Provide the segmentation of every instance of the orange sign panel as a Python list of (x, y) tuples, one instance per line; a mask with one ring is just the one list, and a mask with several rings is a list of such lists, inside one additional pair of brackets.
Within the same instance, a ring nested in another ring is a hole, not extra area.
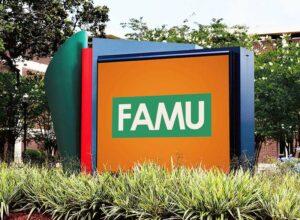
[(176, 165), (184, 165), (188, 167), (194, 167), (201, 166), (205, 168), (217, 167), (225, 171), (229, 171), (230, 165), (230, 145), (229, 58), (228, 54), (218, 55), (145, 59), (105, 62), (98, 62), (97, 150), (97, 167), (99, 171), (109, 170), (116, 171), (120, 169), (129, 169), (137, 163), (153, 161), (163, 166), (170, 167), (172, 163)]

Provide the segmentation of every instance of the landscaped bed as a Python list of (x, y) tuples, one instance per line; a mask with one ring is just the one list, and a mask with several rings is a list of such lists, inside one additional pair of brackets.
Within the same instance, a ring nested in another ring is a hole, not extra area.
[(198, 169), (175, 168), (169, 171), (151, 164), (135, 167), (133, 171), (115, 174), (106, 173), (93, 175), (79, 174), (73, 174), (69, 172), (63, 172), (60, 168), (50, 169), (27, 166), (8, 166), (3, 163), (0, 167), (0, 179), (1, 219), (27, 219), (26, 214), (32, 213), (32, 219), (136, 219), (198, 219), (205, 218), (264, 219), (268, 218), (279, 219), (295, 219), (300, 218), (300, 175), (295, 172), (278, 170), (254, 175), (249, 172), (240, 170), (227, 174), (217, 170), (206, 171)]
[(7, 217), (4, 218), (7, 220), (25, 220), (29, 219), (30, 216), (30, 220), (51, 220), (51, 217), (49, 216), (44, 215), (41, 213), (33, 213), (29, 215), (28, 213), (24, 212), (20, 212), (16, 213), (12, 213)]

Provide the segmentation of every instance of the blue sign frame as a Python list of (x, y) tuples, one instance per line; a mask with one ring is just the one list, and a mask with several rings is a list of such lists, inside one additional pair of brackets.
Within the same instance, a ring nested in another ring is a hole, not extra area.
[(235, 157), (237, 157), (241, 163), (247, 161), (247, 164), (253, 164), (255, 151), (254, 130), (254, 57), (253, 52), (241, 47), (229, 47), (231, 48), (201, 49), (170, 51), (156, 52), (128, 54), (110, 55), (98, 56), (97, 63), (138, 60), (171, 58), (203, 56), (225, 55), (229, 55), (229, 81), (230, 89), (229, 93), (230, 111), (230, 157), (232, 162)]

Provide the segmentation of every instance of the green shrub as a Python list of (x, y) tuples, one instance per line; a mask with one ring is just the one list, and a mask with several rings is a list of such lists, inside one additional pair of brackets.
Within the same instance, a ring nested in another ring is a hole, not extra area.
[(278, 162), (276, 163), (277, 171), (284, 174), (285, 173), (289, 172), (293, 172), (300, 173), (300, 159), (293, 158), (283, 162)]
[(10, 212), (19, 211), (48, 213), (54, 219), (259, 219), (300, 219), (300, 175), (294, 172), (283, 173), (279, 172), (256, 174), (252, 174), (247, 171), (239, 170), (226, 174), (218, 170), (205, 171), (201, 169), (190, 169), (179, 167), (168, 171), (154, 164), (148, 164), (135, 167), (131, 172), (106, 173), (90, 175), (65, 172), (60, 168), (50, 169), (26, 165), (21, 167), (8, 167), (2, 163), (0, 167), (0, 177), (1, 219)]
[(39, 164), (39, 165), (45, 163), (46, 157), (45, 153), (41, 151), (32, 149), (26, 149), (25, 153), (24, 151), (23, 159), (24, 163)]

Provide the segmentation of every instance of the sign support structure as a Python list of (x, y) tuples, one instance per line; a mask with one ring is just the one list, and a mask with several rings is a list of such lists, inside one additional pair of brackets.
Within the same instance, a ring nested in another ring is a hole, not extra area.
[(114, 171), (130, 169), (134, 164), (151, 161), (170, 168), (171, 159), (177, 158), (178, 165), (190, 167), (202, 166), (206, 168), (216, 167), (228, 172), (233, 168), (235, 160), (252, 165), (254, 157), (254, 56), (252, 52), (240, 47), (209, 49), (198, 49), (198, 45), (186, 44), (130, 41), (93, 38), (92, 48), (87, 46), (87, 33), (83, 31), (71, 37), (54, 56), (46, 73), (46, 91), (57, 137), (59, 151), (62, 157), (68, 159), (79, 158), (82, 171), (90, 173), (94, 171)]
[[(228, 97), (229, 109), (228, 116), (223, 116), (229, 118), (229, 148), (230, 162), (225, 165), (223, 164), (215, 165), (228, 172), (232, 166), (240, 165), (240, 163), (251, 165), (254, 155), (254, 89), (253, 84), (254, 80), (253, 63), (253, 53), (243, 48), (235, 47), (233, 48), (225, 48), (197, 50), (171, 51), (163, 52), (147, 53), (131, 54), (107, 56), (99, 56), (98, 61), (98, 85), (100, 89), (98, 96), (102, 93), (101, 85), (101, 81), (104, 77), (100, 78), (102, 71), (108, 71), (109, 68), (104, 66), (110, 63), (115, 63), (121, 67), (120, 63), (134, 63), (132, 66), (139, 62), (143, 62), (148, 65), (146, 61), (152, 61), (161, 62), (161, 60), (184, 59), (203, 57), (209, 57), (228, 56), (228, 85), (229, 83)], [(113, 157), (106, 158), (101, 156), (109, 152), (100, 149), (105, 145), (114, 143), (113, 138), (108, 141), (102, 141), (103, 136), (98, 135), (98, 149), (101, 153), (97, 155), (107, 167), (109, 162)], [(210, 146), (216, 148), (215, 152), (211, 152), (215, 156), (214, 165), (220, 156), (218, 154), (218, 146)], [(99, 124), (103, 123), (101, 116), (98, 120), (98, 134), (101, 133), (101, 124), (99, 130)], [(133, 164), (124, 162), (123, 165), (120, 161), (121, 167), (128, 167)], [(101, 105), (101, 100), (107, 100), (98, 98), (98, 109)], [(214, 74), (199, 71), (195, 71), (199, 74)], [(117, 134), (113, 128), (113, 135), (122, 136), (122, 134)], [(156, 132), (148, 132), (149, 138)], [(139, 135), (147, 138), (147, 133)], [(239, 164), (232, 163), (238, 159)], [(200, 64), (194, 68), (202, 68)], [(201, 83), (199, 83), (199, 91), (201, 91)], [(135, 85), (133, 83), (130, 87), (134, 89)], [(199, 141), (199, 148), (203, 147)], [(147, 155), (147, 153), (140, 152), (140, 154)], [(146, 101), (147, 97), (144, 97), (144, 104)], [(153, 102), (155, 98), (149, 97)], [(207, 167), (214, 167), (211, 164)], [(113, 69), (113, 64), (109, 67)], [(126, 72), (123, 68), (121, 72)], [(199, 79), (204, 77), (199, 75)], [(217, 130), (212, 130), (213, 134)], [(102, 165), (98, 162), (98, 167)], [(179, 133), (183, 134), (184, 130)], [(100, 115), (102, 110), (100, 107)], [(211, 117), (215, 117), (214, 113)], [(211, 104), (214, 105), (214, 100)], [(119, 141), (119, 144), (124, 142)], [(194, 136), (192, 133), (190, 136)], [(222, 121), (217, 123), (222, 123)], [(133, 136), (135, 135), (131, 132)]]

